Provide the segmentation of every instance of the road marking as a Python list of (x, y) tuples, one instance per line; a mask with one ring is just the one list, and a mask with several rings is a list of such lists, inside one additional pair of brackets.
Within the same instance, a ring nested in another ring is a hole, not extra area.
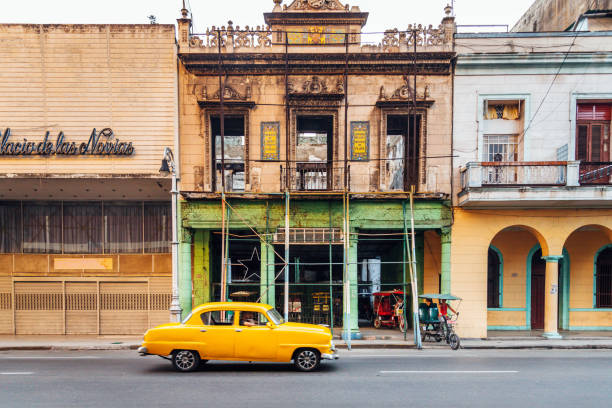
[(417, 370), (412, 371), (380, 371), (380, 373), (385, 374), (430, 374), (441, 373), (458, 374), (456, 373), (465, 374), (514, 374), (520, 372), (518, 371), (508, 370), (504, 371), (482, 370), (483, 371), (469, 370), (433, 370), (429, 371)]
[(0, 375), (29, 375), (33, 374), (33, 372), (0, 372)]
[(67, 356), (0, 356), (0, 360), (3, 359), (16, 359), (14, 360), (31, 359), (35, 360), (46, 359), (52, 360), (59, 359), (98, 359), (101, 357), (95, 356), (71, 356), (73, 357)]

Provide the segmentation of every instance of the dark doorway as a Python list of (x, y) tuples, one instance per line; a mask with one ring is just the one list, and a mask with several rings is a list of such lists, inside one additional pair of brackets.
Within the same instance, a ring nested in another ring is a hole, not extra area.
[(333, 188), (333, 116), (297, 116), (296, 167), (290, 172), (295, 179), (292, 183), (293, 188), (299, 190), (329, 190)]
[(546, 263), (542, 258), (542, 253), (540, 249), (532, 256), (531, 263), (531, 329), (544, 329), (545, 294), (545, 279)]
[(487, 291), (487, 308), (497, 308), (501, 307), (500, 302), (500, 266), (501, 262), (497, 253), (497, 252), (490, 248), (489, 247), (488, 254), (488, 268)]
[[(243, 115), (224, 115), (224, 143), (225, 187), (226, 191), (244, 191), (245, 185), (245, 159), (246, 155), (245, 136), (245, 120)], [(214, 136), (212, 139), (213, 163), (213, 187), (215, 191), (221, 191), (223, 174), (222, 169), (222, 154), (220, 120), (220, 116), (211, 116), (211, 131)]]
[(596, 308), (608, 308), (612, 307), (612, 248), (607, 248), (599, 254), (597, 258), (596, 273)]
[(387, 159), (386, 163), (387, 183), (388, 190), (395, 190), (408, 191), (411, 185), (418, 185), (418, 163), (420, 147), (420, 140), (421, 115), (416, 115), (416, 133), (414, 130), (413, 115), (387, 115), (387, 134), (386, 145)]

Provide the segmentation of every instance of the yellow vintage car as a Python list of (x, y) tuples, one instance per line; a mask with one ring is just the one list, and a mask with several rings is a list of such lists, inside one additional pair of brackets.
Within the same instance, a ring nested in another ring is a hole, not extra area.
[(338, 359), (331, 332), (329, 328), (317, 325), (285, 322), (281, 315), (270, 305), (258, 303), (236, 302), (214, 302), (199, 305), (180, 323), (169, 323), (158, 326), (147, 331), (144, 336), (144, 342), (137, 352), (142, 355), (157, 355), (171, 360), (176, 370), (184, 372), (194, 371), (202, 364), (210, 360), (285, 362), (292, 362), (299, 371), (312, 371), (318, 368), (322, 359), (331, 360)]

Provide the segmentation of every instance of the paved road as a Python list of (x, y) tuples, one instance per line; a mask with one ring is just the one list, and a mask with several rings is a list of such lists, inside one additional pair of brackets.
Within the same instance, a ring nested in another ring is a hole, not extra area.
[(205, 365), (199, 372), (184, 374), (174, 372), (169, 362), (157, 357), (138, 357), (134, 351), (76, 352), (0, 352), (0, 407), (138, 407), (142, 406), (201, 407), (386, 407), (566, 407), (610, 406), (612, 393), (612, 350), (505, 350), (462, 350), (455, 352), (444, 350), (357, 350), (352, 352), (341, 351), (341, 360), (326, 363), (318, 373), (297, 373), (290, 365), (213, 362)]

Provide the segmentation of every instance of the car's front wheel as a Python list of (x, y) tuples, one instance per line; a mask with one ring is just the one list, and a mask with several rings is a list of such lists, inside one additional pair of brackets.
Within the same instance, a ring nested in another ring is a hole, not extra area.
[(190, 372), (195, 370), (199, 367), (200, 363), (200, 358), (199, 354), (195, 351), (189, 350), (176, 350), (172, 355), (172, 362), (174, 367), (177, 371), (184, 372)]
[(318, 351), (313, 349), (300, 349), (295, 353), (294, 358), (294, 364), (296, 368), (300, 371), (306, 372), (313, 371), (319, 368), (320, 364), (320, 355)]

